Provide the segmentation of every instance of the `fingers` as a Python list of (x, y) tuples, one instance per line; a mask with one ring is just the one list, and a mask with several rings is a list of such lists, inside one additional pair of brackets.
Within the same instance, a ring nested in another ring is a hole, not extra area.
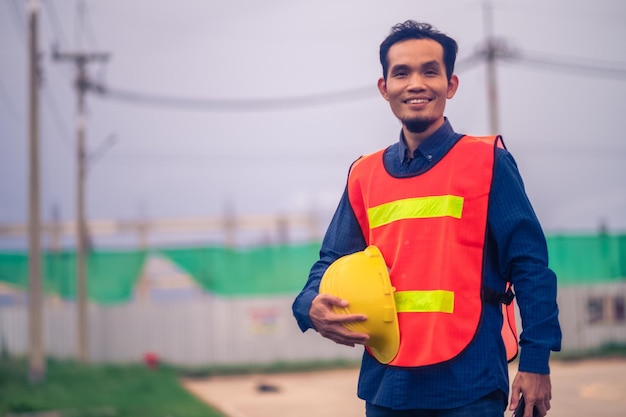
[(523, 417), (543, 417), (548, 413), (545, 410), (542, 412), (537, 403), (535, 403), (527, 399), (527, 403), (525, 411)]
[[(548, 411), (550, 408), (550, 401), (545, 401), (537, 400), (530, 396), (524, 395), (525, 406), (524, 409), (524, 414), (519, 417), (542, 417), (546, 416)], [(512, 411), (516, 410), (520, 404), (521, 400), (521, 397), (517, 395), (513, 395), (511, 399), (511, 403), (509, 409)], [(516, 412), (515, 416), (519, 415)]]
[(320, 294), (314, 298), (313, 303), (321, 303), (328, 306), (345, 307), (348, 305), (348, 301), (341, 298), (337, 296), (330, 294), (324, 293)]
[(357, 344), (366, 344), (370, 337), (367, 334), (363, 333), (354, 332), (337, 323), (337, 324), (323, 326), (320, 330), (318, 330), (321, 335), (339, 344), (353, 347)]
[(517, 406), (523, 394), (526, 405), (523, 417), (546, 416), (551, 406), (551, 383), (549, 374), (539, 374), (519, 371), (515, 377), (511, 389), (511, 401), (509, 409), (514, 411)]
[[(550, 404), (550, 400), (536, 401), (532, 402), (528, 400), (530, 410), (529, 414), (523, 417), (535, 417), (533, 416), (543, 417), (547, 415), (548, 411), (551, 407)], [(535, 413), (532, 412), (533, 408), (535, 411)]]
[(519, 398), (519, 394), (517, 395), (512, 394), (510, 403), (509, 407), (509, 410), (512, 411), (516, 410), (519, 404), (520, 399)]
[(514, 379), (514, 380), (511, 387), (511, 398), (509, 408), (510, 411), (514, 411), (518, 407), (520, 400), (522, 392), (519, 383), (519, 373)]
[(338, 343), (344, 345), (353, 346), (356, 344), (366, 344), (370, 336), (364, 333), (355, 332), (343, 326), (342, 322), (336, 321), (323, 321), (315, 323), (317, 330), (321, 335)]
[(313, 300), (309, 314), (311, 321), (316, 329), (322, 336), (332, 340), (339, 344), (350, 346), (357, 344), (364, 344), (369, 340), (369, 336), (364, 333), (355, 332), (345, 327), (345, 323), (365, 321), (368, 318), (362, 314), (337, 314), (333, 309), (334, 306), (341, 307), (347, 306), (347, 301), (335, 296), (328, 294), (320, 294)]
[(367, 320), (367, 316), (363, 314), (336, 314), (333, 307), (345, 307), (348, 305), (348, 301), (329, 294), (320, 294), (314, 298), (310, 308), (309, 315), (312, 321), (320, 321), (332, 323), (343, 323), (363, 321)]
[(337, 317), (332, 317), (335, 322), (343, 324), (343, 323), (358, 322), (366, 321), (367, 320), (367, 316), (362, 314), (339, 314), (333, 313)]

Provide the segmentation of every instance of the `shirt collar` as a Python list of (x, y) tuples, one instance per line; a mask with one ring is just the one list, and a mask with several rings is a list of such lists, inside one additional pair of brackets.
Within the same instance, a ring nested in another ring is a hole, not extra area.
[[(436, 160), (440, 159), (453, 145), (458, 137), (455, 133), (450, 123), (447, 118), (444, 118), (444, 124), (436, 131), (419, 145), (412, 156), (414, 158), (420, 156), (429, 160), (433, 159)], [(402, 130), (401, 129), (399, 143), (399, 157), (401, 163), (412, 159)]]

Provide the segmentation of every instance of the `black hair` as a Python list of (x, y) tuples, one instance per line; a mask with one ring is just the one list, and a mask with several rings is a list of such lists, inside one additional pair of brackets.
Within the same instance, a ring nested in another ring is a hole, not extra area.
[(450, 37), (434, 28), (433, 26), (427, 23), (422, 23), (410, 20), (394, 25), (391, 30), (390, 33), (380, 45), (380, 61), (382, 66), (384, 79), (387, 80), (388, 64), (388, 53), (390, 48), (396, 43), (410, 39), (431, 39), (439, 43), (443, 48), (443, 58), (446, 69), (446, 75), (449, 82), (453, 73), (458, 50), (458, 46), (456, 41)]

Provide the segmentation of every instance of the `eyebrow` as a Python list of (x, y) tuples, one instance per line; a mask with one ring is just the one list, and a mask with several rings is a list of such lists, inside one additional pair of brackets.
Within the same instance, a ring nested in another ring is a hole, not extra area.
[(441, 66), (439, 62), (435, 60), (431, 60), (431, 61), (426, 62), (422, 64), (422, 67), (435, 67), (440, 68)]
[[(428, 68), (433, 67), (439, 69), (441, 68), (441, 64), (437, 61), (436, 60), (433, 60), (422, 63), (419, 68)], [(400, 70), (407, 70), (411, 68), (411, 66), (407, 64), (399, 64), (392, 66), (389, 70), (390, 72)]]
[(389, 71), (391, 72), (399, 70), (406, 70), (410, 69), (410, 66), (406, 64), (398, 64), (391, 67), (390, 67)]

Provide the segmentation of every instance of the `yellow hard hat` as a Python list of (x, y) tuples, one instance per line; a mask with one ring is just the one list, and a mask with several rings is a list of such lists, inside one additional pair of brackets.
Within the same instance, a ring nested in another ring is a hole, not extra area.
[(370, 245), (363, 251), (341, 257), (331, 264), (323, 276), (320, 285), (320, 293), (332, 294), (348, 301), (348, 307), (334, 307), (334, 311), (339, 314), (363, 314), (367, 316), (367, 320), (360, 322), (351, 322), (342, 324), (347, 328), (356, 332), (366, 333), (371, 337), (367, 343), (369, 350), (378, 361), (384, 364), (389, 363), (397, 354), (399, 347), (399, 330), (394, 297), (395, 288), (391, 286), (391, 282), (386, 264), (380, 251), (376, 246)]

